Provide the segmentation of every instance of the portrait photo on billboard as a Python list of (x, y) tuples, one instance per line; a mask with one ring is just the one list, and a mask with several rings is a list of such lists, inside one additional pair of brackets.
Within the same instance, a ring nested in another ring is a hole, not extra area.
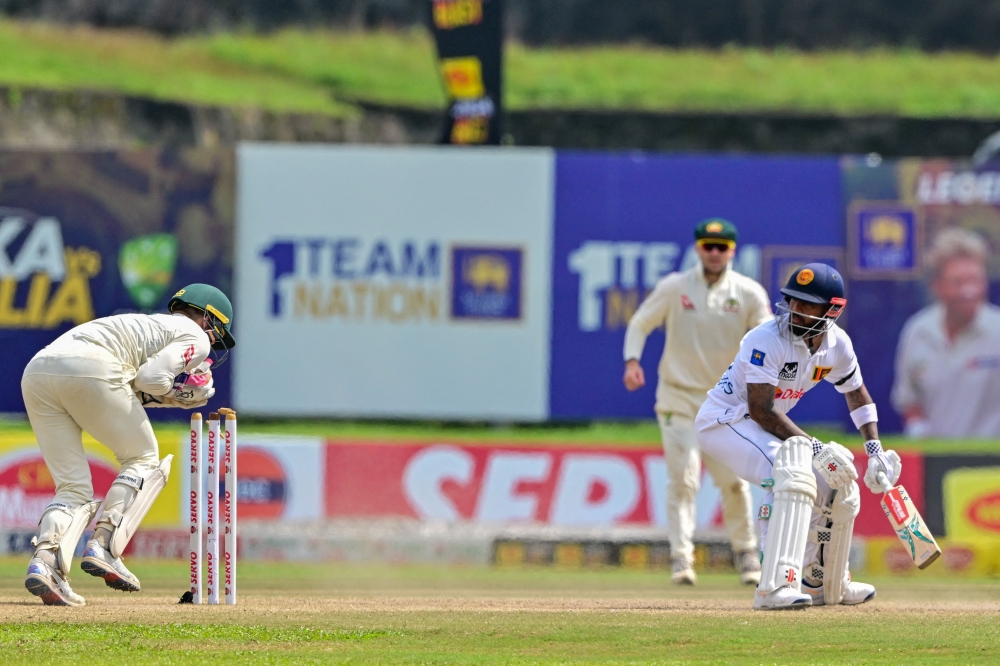
[(906, 159), (883, 162), (875, 168), (845, 159), (844, 182), (847, 207), (848, 261), (853, 296), (851, 330), (878, 330), (881, 334), (860, 336), (858, 356), (879, 369), (865, 374), (876, 402), (893, 408), (880, 410), (880, 425), (886, 430), (902, 430), (912, 438), (990, 438), (1000, 435), (1000, 415), (990, 401), (1000, 387), (1000, 308), (995, 304), (1000, 293), (1000, 170), (989, 165), (976, 168), (959, 161)]

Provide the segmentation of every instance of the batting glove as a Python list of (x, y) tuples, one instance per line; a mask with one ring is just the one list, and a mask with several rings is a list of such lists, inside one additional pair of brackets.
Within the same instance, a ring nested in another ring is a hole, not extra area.
[(895, 486), (899, 479), (901, 472), (901, 460), (898, 454), (892, 450), (883, 450), (879, 440), (870, 440), (864, 445), (869, 457), (867, 469), (864, 478), (865, 485), (874, 493), (881, 493), (887, 490), (879, 480), (879, 474), (884, 475), (891, 486)]
[(814, 454), (813, 467), (831, 488), (837, 489), (849, 486), (858, 476), (853, 463), (853, 456), (846, 448), (839, 444), (831, 441)]

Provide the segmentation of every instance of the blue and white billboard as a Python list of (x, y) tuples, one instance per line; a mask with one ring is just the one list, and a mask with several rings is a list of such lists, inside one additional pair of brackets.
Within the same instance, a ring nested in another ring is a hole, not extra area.
[(553, 173), (554, 155), (548, 150), (456, 150), (444, 148), (405, 149), (250, 144), (239, 148), (236, 308), (240, 315), (240, 354), (236, 356), (236, 405), (255, 414), (511, 420), (530, 421), (547, 419)]
[[(828, 261), (843, 269), (844, 221), (838, 161), (832, 158), (701, 156), (669, 156), (559, 152), (556, 167), (550, 414), (555, 419), (650, 418), (655, 400), (656, 372), (664, 336), (652, 336), (641, 360), (648, 379), (646, 387), (631, 394), (622, 386), (624, 332), (633, 311), (661, 277), (695, 262), (693, 231), (698, 221), (719, 216), (736, 223), (741, 237), (734, 268), (764, 283), (773, 300), (778, 300), (777, 289), (795, 267), (807, 261)], [(805, 421), (842, 421), (847, 412), (842, 398), (825, 388), (816, 390), (796, 408), (795, 417)]]

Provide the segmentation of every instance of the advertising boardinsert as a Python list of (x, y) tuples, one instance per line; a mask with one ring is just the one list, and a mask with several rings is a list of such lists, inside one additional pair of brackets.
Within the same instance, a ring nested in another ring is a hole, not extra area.
[(239, 409), (255, 414), (286, 415), (541, 420), (548, 416), (548, 362), (553, 153), (545, 150), (490, 151), (479, 150), (360, 148), (249, 144), (239, 148), (239, 200), (236, 309), (240, 314), (240, 348), (235, 367), (235, 400)]

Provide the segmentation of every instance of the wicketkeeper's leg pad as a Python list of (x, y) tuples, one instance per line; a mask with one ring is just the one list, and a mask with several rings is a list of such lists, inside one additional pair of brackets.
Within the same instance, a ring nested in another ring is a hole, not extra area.
[(39, 536), (32, 541), (37, 550), (47, 549), (55, 552), (57, 566), (63, 576), (68, 575), (76, 547), (84, 531), (96, 515), (101, 504), (100, 501), (94, 501), (72, 508), (65, 503), (53, 502), (46, 508), (39, 522)]
[(168, 480), (173, 456), (168, 454), (157, 467), (140, 474), (120, 473), (111, 486), (117, 485), (126, 489), (128, 493), (124, 507), (121, 511), (116, 510), (106, 511), (102, 514), (98, 526), (111, 530), (110, 551), (115, 558), (119, 558)]
[(776, 454), (772, 469), (774, 499), (769, 519), (763, 557), (761, 581), (758, 587), (758, 594), (767, 594), (780, 587), (791, 586), (797, 590), (801, 589), (801, 572), (813, 506), (817, 493), (817, 485), (812, 466), (812, 444), (810, 439), (803, 437), (792, 437), (782, 443)]
[[(825, 544), (821, 542), (821, 560), (823, 571), (824, 600), (827, 605), (840, 604), (850, 581), (849, 568), (849, 555), (855, 520), (860, 511), (860, 491), (858, 485), (853, 482), (848, 486), (838, 490), (833, 490), (829, 502), (823, 510), (828, 519), (829, 537)], [(821, 530), (816, 530), (819, 535)]]

